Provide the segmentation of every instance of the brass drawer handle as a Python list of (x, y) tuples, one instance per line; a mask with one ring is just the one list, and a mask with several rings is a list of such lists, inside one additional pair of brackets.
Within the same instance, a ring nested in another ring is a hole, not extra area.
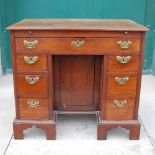
[(23, 43), (26, 47), (26, 48), (31, 49), (37, 48), (36, 47), (38, 43), (38, 40), (30, 41), (24, 40)]
[(132, 43), (133, 42), (129, 40), (127, 41), (123, 40), (125, 41), (121, 40), (118, 40), (120, 41), (116, 41), (118, 42), (116, 43), (120, 45), (120, 48), (124, 49), (128, 49)]
[(85, 41), (83, 40), (81, 41), (77, 40), (75, 41), (71, 41), (71, 45), (76, 46), (74, 47), (79, 47), (83, 45), (84, 45)]
[(25, 79), (27, 83), (31, 85), (37, 83), (39, 81), (39, 77), (30, 77), (26, 76)]
[(24, 59), (27, 64), (33, 64), (37, 62), (39, 58), (38, 56), (31, 57), (25, 56), (24, 55)]
[(132, 57), (130, 56), (116, 56), (116, 60), (121, 64), (125, 64), (129, 62), (130, 61)]
[(40, 103), (39, 100), (34, 99), (30, 99), (30, 101), (29, 99), (27, 103), (28, 107), (34, 108), (38, 107)]
[(119, 78), (121, 77), (115, 77), (115, 82), (116, 80), (117, 84), (124, 85), (122, 84), (126, 84), (129, 79), (129, 77)]
[(113, 104), (114, 102), (114, 106), (115, 105), (120, 108), (124, 107), (127, 103), (127, 100), (114, 100)]

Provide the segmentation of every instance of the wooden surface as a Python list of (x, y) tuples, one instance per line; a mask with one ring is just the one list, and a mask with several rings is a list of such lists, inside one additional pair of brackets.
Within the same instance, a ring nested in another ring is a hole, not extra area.
[[(17, 37), (33, 38), (31, 37), (35, 38), (42, 37), (40, 38), (47, 37), (45, 38), (54, 37), (60, 37), (58, 38), (67, 37), (71, 38), (76, 37), (85, 37), (83, 38), (90, 37), (94, 37), (92, 38), (99, 37), (108, 37), (117, 38), (121, 37), (126, 38), (140, 38), (141, 36), (141, 31), (94, 31), (87, 30), (83, 31), (67, 30), (63, 31), (57, 30), (53, 31), (49, 30), (30, 30), (32, 31), (26, 30), (15, 30), (15, 37), (19, 38)], [(127, 32), (127, 34), (125, 33)]]
[(29, 128), (33, 128), (31, 127), (36, 126), (37, 128), (41, 128), (42, 129), (45, 131), (47, 140), (55, 140), (56, 138), (56, 125), (55, 120), (47, 120), (41, 121), (25, 120), (21, 120), (15, 119), (13, 123), (14, 137), (16, 139), (23, 139), (24, 137), (24, 130)]
[(45, 55), (39, 55), (39, 56), (37, 55), (38, 56), (38, 60), (33, 64), (29, 64), (25, 62), (24, 57), (24, 56), (31, 57), (37, 56), (35, 55), (26, 54), (24, 55), (17, 55), (16, 57), (17, 71), (22, 71), (20, 72), (28, 71), (26, 72), (37, 71), (47, 71), (47, 56)]
[[(20, 115), (20, 119), (25, 120), (48, 120), (49, 116), (48, 103), (48, 99), (32, 98), (19, 98), (19, 107)], [(28, 101), (31, 100), (34, 99), (38, 101), (39, 101), (39, 106), (37, 107), (29, 107), (27, 104)]]
[(127, 63), (126, 64), (122, 64), (120, 63), (116, 60), (116, 56), (111, 56), (109, 57), (108, 66), (108, 72), (136, 72), (138, 71), (139, 63), (139, 56), (132, 56), (131, 60)]
[[(108, 98), (106, 102), (106, 110), (105, 119), (108, 120), (132, 120), (134, 116), (134, 112), (135, 100), (134, 98), (127, 98), (129, 97), (124, 95), (123, 97), (117, 96), (112, 98)], [(127, 104), (122, 107), (118, 107), (114, 104), (114, 100), (127, 100)]]
[(109, 20), (97, 19), (26, 19), (22, 21), (11, 26), (6, 29), (11, 30), (52, 30), (82, 30), (80, 31), (87, 30), (94, 30), (115, 31), (148, 31), (148, 29), (147, 28), (136, 23), (130, 20), (126, 20), (120, 19), (122, 20), (113, 19)]
[(54, 56), (54, 72), (55, 98), (54, 97), (55, 106), (56, 110), (75, 111), (96, 111), (99, 104), (100, 80), (100, 57), (90, 56)]
[[(126, 39), (120, 38), (80, 38), (76, 37), (78, 38), (16, 38), (16, 50), (17, 52), (24, 51), (50, 51), (51, 54), (53, 50), (54, 51), (71, 51), (74, 55), (73, 51), (77, 51), (78, 51), (79, 55), (81, 52), (81, 54), (85, 51), (109, 51), (116, 52), (121, 51), (125, 52), (126, 51), (136, 52), (140, 52), (140, 39), (138, 38), (130, 38)], [(132, 45), (127, 49), (123, 49), (123, 51), (118, 44), (116, 43), (120, 40), (124, 40), (128, 41), (128, 40), (132, 41)], [(27, 49), (25, 45), (23, 43), (24, 40), (31, 41), (38, 40), (38, 44), (37, 44), (35, 49)], [(70, 43), (73, 41), (78, 41), (76, 40), (83, 41), (84, 41), (84, 45), (78, 46), (80, 47), (76, 47)], [(60, 52), (56, 52), (58, 53)]]
[[(128, 75), (123, 76), (121, 75), (110, 75), (112, 76), (108, 76), (108, 86), (107, 91), (108, 95), (122, 95), (120, 94), (125, 95), (134, 95), (136, 94), (137, 86), (136, 88), (137, 82), (137, 77), (132, 76)], [(119, 84), (115, 81), (115, 77), (121, 77), (119, 78), (129, 77), (129, 80), (125, 83), (127, 84)]]
[(121, 128), (129, 129), (129, 139), (132, 140), (138, 140), (140, 136), (140, 129), (141, 125), (139, 121), (140, 120), (135, 120), (119, 121), (108, 120), (104, 121), (100, 120), (99, 116), (97, 119), (98, 119), (98, 125), (97, 129), (98, 133), (97, 136), (98, 140), (106, 140), (107, 138), (108, 131), (114, 128), (123, 127)]
[[(23, 94), (27, 95), (29, 94), (33, 95), (32, 94), (36, 95), (47, 94), (48, 92), (48, 78), (47, 76), (39, 75), (40, 76), (36, 75), (21, 75), (17, 76), (17, 89), (19, 94), (22, 95), (22, 94), (25, 95)], [(39, 77), (39, 81), (34, 84), (28, 84), (25, 79), (26, 76), (33, 77), (37, 77), (35, 76)]]
[[(25, 20), (8, 28), (16, 31), (11, 31), (11, 38), (13, 58), (13, 64), (14, 84), (16, 108), (16, 120), (14, 123), (14, 128), (15, 138), (21, 138), (23, 130), (30, 127), (35, 124), (41, 127), (41, 123), (36, 123), (37, 120), (40, 120), (46, 130), (48, 129), (48, 133), (53, 140), (55, 136), (55, 130), (54, 121), (53, 124), (47, 124), (48, 120), (54, 120), (55, 115), (54, 115), (56, 109), (58, 115), (60, 112), (73, 113), (86, 113), (86, 114), (94, 112), (99, 113), (98, 116), (101, 119), (98, 122), (98, 139), (105, 139), (108, 130), (119, 126), (124, 127), (130, 130), (130, 139), (139, 139), (139, 134), (140, 126), (137, 120), (139, 103), (141, 78), (142, 74), (142, 70), (144, 45), (144, 35), (147, 30), (146, 28), (128, 20)], [(33, 109), (27, 106), (27, 100), (36, 98), (40, 100), (40, 106)], [(31, 41), (38, 40), (37, 48), (31, 49), (27, 48), (23, 43), (24, 40)], [(25, 56), (37, 56), (39, 57), (38, 61), (33, 64), (27, 64), (23, 58)], [(132, 45), (126, 49), (122, 49), (117, 43), (119, 40), (132, 41)], [(131, 60), (125, 64), (121, 64), (116, 60), (116, 56), (131, 56)], [(28, 84), (25, 79), (26, 76), (33, 77), (40, 76), (40, 80), (36, 83), (32, 85)], [(120, 85), (115, 81), (115, 77), (130, 77), (126, 84)], [(127, 104), (123, 107), (120, 108), (113, 104), (113, 100), (127, 100)], [(78, 47), (72, 46), (71, 41), (84, 41), (84, 44)], [(27, 31), (31, 29), (31, 33)]]

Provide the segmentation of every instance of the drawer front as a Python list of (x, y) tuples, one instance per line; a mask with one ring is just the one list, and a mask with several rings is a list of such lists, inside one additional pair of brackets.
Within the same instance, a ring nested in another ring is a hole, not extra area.
[(40, 50), (47, 51), (51, 50), (58, 51), (92, 51), (90, 50), (99, 51), (97, 50), (104, 51), (125, 51), (140, 52), (140, 39), (136, 38), (129, 39), (115, 38), (16, 38), (16, 50), (18, 51), (22, 51), (26, 50), (30, 51), (42, 51)]
[(115, 97), (111, 99), (107, 99), (106, 104), (106, 110), (105, 119), (108, 120), (129, 120), (133, 119), (134, 115), (135, 99), (130, 99), (126, 97), (120, 98), (122, 97)]
[(19, 107), (20, 119), (33, 120), (45, 120), (49, 119), (48, 103), (48, 99), (44, 99), (32, 98), (19, 98)]
[(30, 55), (24, 54), (26, 55), (17, 55), (16, 57), (16, 61), (17, 71), (46, 71), (47, 69), (47, 59), (46, 55)]
[(111, 72), (136, 72), (138, 71), (139, 61), (139, 56), (111, 56), (109, 57), (108, 66), (108, 71)]
[(16, 80), (17, 90), (19, 94), (33, 94), (37, 95), (42, 94), (47, 94), (48, 92), (48, 78), (47, 76), (39, 75), (20, 75), (18, 76), (17, 77), (17, 82)]
[(126, 76), (122, 75), (124, 76), (119, 75), (117, 76), (113, 76), (109, 75), (108, 78), (108, 95), (125, 94), (134, 95), (136, 94), (137, 82), (137, 77), (131, 76)]

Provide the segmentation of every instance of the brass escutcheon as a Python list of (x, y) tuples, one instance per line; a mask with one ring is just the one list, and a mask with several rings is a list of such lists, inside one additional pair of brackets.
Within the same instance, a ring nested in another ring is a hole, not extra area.
[(118, 42), (116, 43), (120, 45), (120, 48), (124, 49), (128, 49), (132, 43), (133, 42), (129, 40), (127, 41), (123, 40), (125, 41), (121, 40), (118, 40), (120, 41), (116, 41)]
[(27, 83), (31, 85), (37, 83), (39, 81), (39, 77), (32, 77), (26, 76), (25, 79)]
[(124, 64), (128, 63), (131, 59), (133, 57), (129, 56), (116, 56), (116, 59), (119, 63)]
[(31, 49), (37, 48), (36, 47), (38, 43), (38, 40), (30, 41), (24, 40), (23, 43), (26, 47), (26, 48)]
[(30, 107), (34, 108), (38, 107), (40, 103), (39, 100), (34, 99), (30, 99), (29, 101), (28, 99), (27, 105)]
[(24, 56), (24, 59), (27, 64), (33, 64), (37, 62), (39, 57), (37, 56), (32, 57)]
[(81, 41), (77, 40), (75, 41), (71, 41), (71, 45), (76, 46), (74, 47), (79, 47), (83, 45), (84, 45), (85, 41), (83, 40)]
[(120, 108), (125, 107), (123, 106), (127, 104), (127, 100), (114, 100), (113, 104), (114, 102), (114, 106), (115, 105)]
[(129, 79), (129, 77), (125, 77), (123, 78), (119, 77), (115, 77), (115, 82), (116, 80), (117, 84), (124, 85), (122, 84), (126, 84)]

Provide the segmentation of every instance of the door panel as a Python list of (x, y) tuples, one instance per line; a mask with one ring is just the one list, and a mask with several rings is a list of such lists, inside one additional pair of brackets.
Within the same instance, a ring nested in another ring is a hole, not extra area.
[(98, 57), (92, 56), (55, 56), (54, 59), (54, 69), (55, 77), (54, 75), (55, 95), (55, 100), (56, 110), (69, 110), (96, 110), (97, 108), (97, 104), (99, 104), (99, 93), (100, 83), (98, 78), (100, 78), (100, 66), (101, 66), (98, 60), (100, 60), (99, 55)]

